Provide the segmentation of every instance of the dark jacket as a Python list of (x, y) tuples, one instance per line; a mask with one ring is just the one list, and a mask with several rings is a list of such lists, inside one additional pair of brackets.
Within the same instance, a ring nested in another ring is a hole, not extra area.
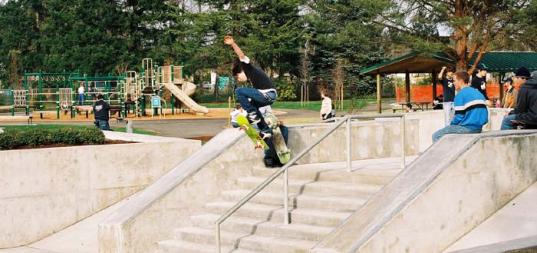
[(109, 115), (110, 107), (108, 103), (103, 100), (98, 100), (95, 104), (93, 110), (94, 108), (94, 113), (96, 121), (97, 120), (103, 120), (108, 121), (109, 119)]
[(527, 80), (525, 84), (521, 86), (518, 95), (517, 100), (517, 104), (515, 108), (511, 113), (517, 115), (515, 120), (521, 121), (527, 124), (537, 125), (537, 81), (536, 77), (531, 79)]

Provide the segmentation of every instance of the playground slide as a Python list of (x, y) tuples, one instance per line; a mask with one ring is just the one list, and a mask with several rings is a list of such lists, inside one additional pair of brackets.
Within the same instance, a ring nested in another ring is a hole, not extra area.
[(164, 86), (177, 98), (183, 103), (190, 109), (196, 112), (201, 113), (208, 113), (209, 111), (206, 107), (202, 106), (201, 106), (194, 101), (182, 90), (174, 84), (172, 83), (164, 83)]

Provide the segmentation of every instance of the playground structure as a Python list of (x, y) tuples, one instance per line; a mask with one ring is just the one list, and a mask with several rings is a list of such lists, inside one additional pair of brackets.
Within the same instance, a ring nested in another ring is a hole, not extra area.
[[(97, 94), (102, 94), (104, 98), (110, 105), (112, 114), (117, 114), (117, 118), (135, 117), (147, 116), (146, 106), (149, 102), (151, 115), (165, 115), (165, 109), (171, 109), (171, 115), (175, 114), (177, 105), (181, 113), (190, 112), (205, 114), (209, 112), (207, 108), (199, 105), (189, 97), (196, 92), (196, 85), (183, 79), (182, 66), (160, 66), (153, 64), (152, 58), (144, 58), (142, 62), (142, 67), (140, 72), (130, 70), (118, 76), (87, 76), (76, 72), (70, 73), (48, 73), (44, 72), (24, 73), (23, 80), (23, 89), (17, 90), (0, 90), (0, 110), (9, 111), (13, 117), (19, 111), (23, 111), (26, 116), (32, 113), (38, 113), (42, 119), (45, 112), (56, 111), (56, 119), (60, 119), (61, 111), (73, 118), (80, 112), (86, 112), (86, 118), (92, 110), (92, 105), (97, 99)], [(83, 100), (79, 100), (77, 91), (81, 84), (84, 88)], [(165, 89), (170, 91), (171, 95), (168, 101), (163, 98), (163, 93)]]

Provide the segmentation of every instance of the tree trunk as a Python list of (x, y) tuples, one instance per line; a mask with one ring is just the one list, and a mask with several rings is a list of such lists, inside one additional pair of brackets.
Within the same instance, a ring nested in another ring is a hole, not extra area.
[[(468, 67), (467, 60), (468, 34), (463, 24), (460, 24), (455, 27), (454, 40), (455, 40), (456, 62), (456, 71), (466, 71)], [(455, 7), (455, 17), (459, 19), (464, 18), (464, 10), (465, 6), (464, 5), (463, 0), (456, 0)]]

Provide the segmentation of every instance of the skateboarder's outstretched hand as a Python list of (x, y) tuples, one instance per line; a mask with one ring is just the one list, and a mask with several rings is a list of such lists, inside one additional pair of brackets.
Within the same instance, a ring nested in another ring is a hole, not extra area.
[(226, 35), (224, 38), (224, 43), (227, 45), (232, 45), (234, 42), (234, 40), (232, 36), (230, 35)]

